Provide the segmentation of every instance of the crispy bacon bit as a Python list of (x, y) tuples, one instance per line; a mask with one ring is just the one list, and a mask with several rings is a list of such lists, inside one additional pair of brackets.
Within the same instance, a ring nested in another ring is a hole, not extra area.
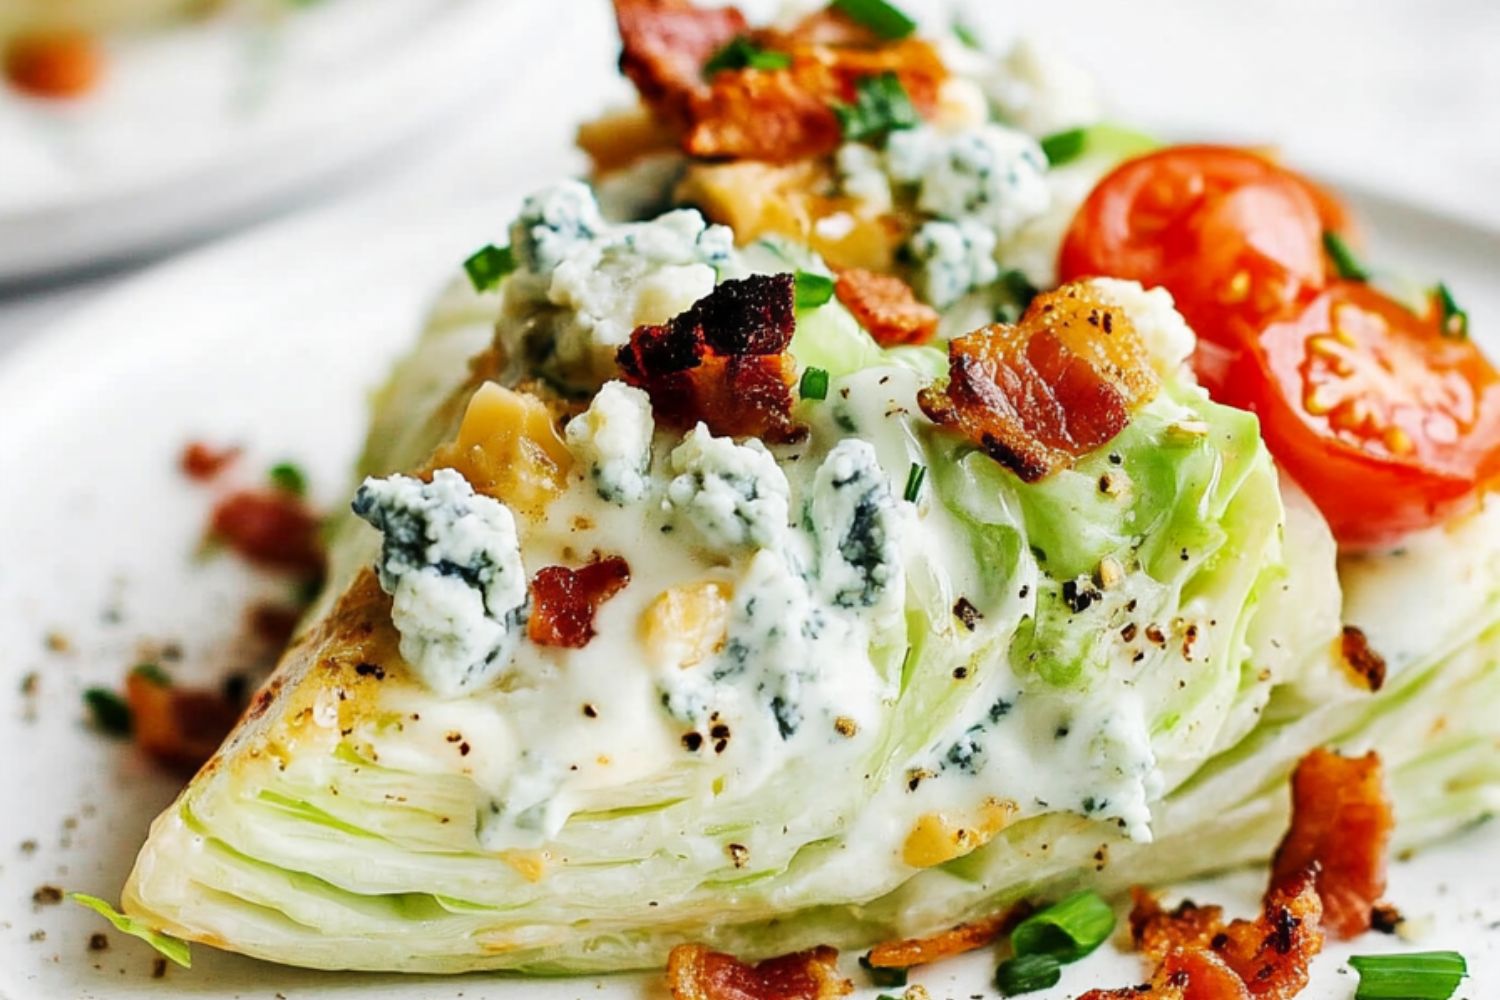
[(853, 993), (853, 983), (840, 975), (836, 964), (838, 952), (831, 947), (821, 947), (767, 960), (752, 966), (726, 954), (713, 951), (701, 945), (689, 944), (676, 946), (668, 957), (667, 980), (674, 1000), (833, 1000)]
[(1372, 692), (1378, 692), (1384, 684), (1387, 668), (1384, 658), (1371, 647), (1364, 632), (1355, 626), (1346, 625), (1343, 629), (1340, 645), (1341, 660), (1347, 669), (1355, 676)]
[(836, 296), (877, 342), (886, 347), (908, 344), (925, 344), (935, 335), (940, 317), (935, 309), (917, 300), (911, 288), (898, 277), (857, 268), (851, 268), (840, 272), (835, 287)]
[(689, 0), (614, 0), (615, 13), (622, 42), (621, 70), (633, 83), (647, 103), (675, 118), (687, 115), (689, 98), (706, 90), (702, 67), (725, 45), (748, 30), (745, 16), (734, 7), (698, 7)]
[(1104, 444), (1126, 427), (1133, 409), (1153, 396), (1158, 386), (1141, 342), (1126, 314), (1085, 283), (1073, 283), (1035, 298), (1018, 325), (992, 325), (950, 342), (950, 380), (945, 392), (929, 386), (918, 397), (923, 411), (934, 421), (954, 428), (1023, 480), (1032, 483), (1070, 464), (1073, 459)]
[(594, 618), (600, 606), (626, 586), (631, 578), (628, 563), (619, 556), (592, 562), (576, 571), (560, 566), (547, 567), (539, 571), (532, 582), (533, 607), (528, 622), (528, 636), (539, 645), (571, 648), (584, 648), (595, 635)]
[(790, 420), (796, 366), (787, 352), (794, 326), (794, 278), (790, 273), (724, 281), (714, 291), (665, 325), (638, 327), (616, 357), (626, 382), (648, 391), (657, 420), (687, 428), (702, 420), (716, 434), (760, 437), (776, 443), (797, 440), (805, 431)]
[[(681, 128), (683, 151), (698, 157), (751, 159), (784, 162), (832, 153), (843, 139), (833, 104), (852, 102), (860, 80), (895, 72), (919, 113), (930, 114), (936, 110), (939, 90), (948, 71), (932, 45), (912, 38), (889, 44), (838, 14), (817, 13), (790, 31), (748, 31), (744, 16), (734, 8), (698, 9), (687, 0), (614, 0), (623, 46), (621, 67), (656, 113)], [(789, 55), (791, 66), (781, 69), (728, 69), (705, 81), (702, 68), (720, 48), (741, 35), (756, 45)]]
[(1307, 986), (1309, 965), (1324, 943), (1318, 926), (1322, 913), (1312, 870), (1303, 870), (1275, 882), (1265, 898), (1262, 916), (1254, 920), (1237, 920), (1224, 924), (1221, 908), (1185, 903), (1171, 911), (1163, 911), (1153, 896), (1137, 889), (1130, 922), (1136, 946), (1158, 965), (1149, 985), (1112, 991), (1095, 990), (1079, 1000), (1291, 1000)]
[(284, 648), (290, 640), (302, 615), (302, 611), (298, 608), (282, 604), (266, 602), (259, 602), (250, 606), (246, 612), (247, 623), (251, 632), (269, 646), (277, 649)]
[(211, 757), (238, 720), (241, 706), (230, 700), (222, 691), (182, 688), (163, 682), (162, 678), (137, 670), (127, 677), (125, 692), (131, 714), (133, 739), (144, 752), (168, 767), (187, 772), (195, 770)]
[(949, 930), (923, 938), (902, 939), (878, 944), (865, 957), (865, 963), (873, 968), (902, 969), (929, 964), (988, 945), (1010, 930), (1029, 912), (1029, 908), (1018, 906), (981, 919), (959, 925)]
[(1360, 758), (1346, 758), (1322, 748), (1305, 755), (1292, 777), (1292, 822), (1276, 853), (1273, 864), (1273, 881), (1312, 865), (1318, 865), (1317, 890), (1322, 900), (1324, 925), (1337, 937), (1348, 939), (1371, 928), (1372, 909), (1385, 891), (1387, 849), (1394, 823), (1392, 808), (1384, 790), (1380, 757), (1374, 751)]
[(210, 523), (210, 535), (224, 542), (247, 560), (265, 567), (313, 577), (320, 575), (324, 567), (324, 554), (319, 535), (320, 521), (299, 498), (280, 490), (254, 489), (238, 491), (224, 498), (213, 510)]
[(16, 89), (35, 97), (60, 99), (77, 98), (95, 88), (103, 72), (103, 54), (96, 38), (81, 32), (66, 32), (17, 38), (10, 42), (4, 54), (5, 77)]
[(239, 457), (242, 449), (236, 445), (218, 448), (200, 441), (192, 441), (185, 447), (179, 459), (180, 470), (189, 478), (201, 482), (212, 480)]

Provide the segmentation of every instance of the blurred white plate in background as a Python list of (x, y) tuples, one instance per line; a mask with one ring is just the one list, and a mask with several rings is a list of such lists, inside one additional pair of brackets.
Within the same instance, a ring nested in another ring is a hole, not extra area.
[[(322, 505), (344, 503), (348, 472), (363, 432), (368, 392), (415, 336), (427, 306), (470, 250), (501, 233), (522, 194), (564, 169), (558, 155), (524, 159), (525, 176), (495, 172), (442, 197), (373, 198), (252, 233), (154, 270), (95, 303), (0, 366), (0, 650), (0, 805), (0, 998), (7, 1000), (228, 1000), (235, 997), (296, 1000), (636, 1000), (665, 997), (657, 975), (531, 980), (499, 976), (437, 978), (321, 973), (278, 967), (198, 947), (193, 970), (167, 969), (165, 980), (152, 979), (153, 954), (77, 905), (34, 906), (31, 894), (43, 884), (116, 898), (148, 823), (179, 787), (128, 747), (89, 730), (80, 696), (88, 685), (119, 685), (142, 640), (179, 642), (185, 654), (177, 676), (206, 681), (223, 668), (250, 596), (285, 586), (225, 560), (194, 559), (210, 498), (175, 470), (180, 448), (191, 438), (246, 445), (245, 472), (255, 474), (282, 457), (301, 462)], [(1319, 959), (1305, 1000), (1350, 1000), (1355, 982), (1343, 960), (1352, 953), (1453, 947), (1468, 955), (1472, 977), (1456, 996), (1476, 1000), (1500, 996), (1500, 826), (1492, 823), (1393, 865), (1390, 897), (1426, 934), (1415, 944), (1372, 933)], [(1489, 280), (1500, 233), (1440, 217), (1401, 202), (1354, 197), (1375, 236), (1371, 259), (1448, 279), (1493, 351), (1500, 343), (1500, 291)], [(986, 950), (914, 974), (936, 1000), (997, 996), (990, 984), (996, 958)], [(1062, 1000), (1094, 985), (1120, 986), (1140, 979), (1139, 959), (1106, 947), (1034, 1000)], [(1251, 912), (1265, 876), (1246, 871), (1192, 887), (1201, 900), (1226, 903), (1236, 914)], [(89, 936), (107, 932), (108, 951), (89, 952)], [(67, 636), (68, 650), (48, 651), (48, 632)], [(22, 677), (37, 673), (34, 694), (23, 693)]]
[(204, 20), (110, 38), (106, 74), (96, 92), (75, 100), (51, 101), (25, 97), (0, 85), (0, 284), (156, 251), (255, 214), (301, 190), (347, 177), (378, 154), (409, 146), (464, 107), (493, 107), (516, 95), (515, 82), (547, 5), (519, 0), (323, 0), (287, 5), (275, 14), (236, 8)]

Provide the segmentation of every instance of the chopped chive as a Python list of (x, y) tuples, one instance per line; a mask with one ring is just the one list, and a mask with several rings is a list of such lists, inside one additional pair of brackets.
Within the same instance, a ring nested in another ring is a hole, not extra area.
[(815, 308), (827, 303), (833, 296), (835, 288), (834, 279), (825, 275), (799, 270), (795, 273), (795, 308), (800, 309)]
[(1344, 240), (1336, 232), (1326, 230), (1323, 234), (1323, 244), (1339, 276), (1344, 279), (1359, 282), (1367, 282), (1372, 275), (1362, 264)]
[(1076, 159), (1082, 155), (1087, 145), (1087, 130), (1082, 128), (1073, 128), (1046, 136), (1039, 141), (1050, 167), (1057, 167)]
[(865, 77), (856, 83), (854, 103), (850, 104), (834, 104), (833, 108), (845, 139), (859, 141), (879, 139), (891, 131), (914, 128), (920, 123), (920, 119), (898, 75), (892, 71)]
[(1056, 985), (1061, 979), (1061, 964), (1056, 957), (1046, 954), (1028, 954), (1015, 956), (1001, 963), (997, 970), (995, 982), (997, 987), (1004, 996), (1012, 996), (1043, 990)]
[(910, 467), (904, 490), (904, 498), (907, 502), (916, 503), (920, 496), (927, 469), (920, 463), (913, 462)]
[(867, 974), (872, 984), (877, 987), (901, 987), (907, 985), (908, 971), (904, 968), (898, 968), (874, 966), (870, 964), (868, 955), (861, 955), (858, 963)]
[(307, 481), (305, 473), (296, 464), (289, 462), (281, 462), (272, 466), (268, 472), (268, 477), (273, 486), (277, 489), (296, 496), (305, 496), (307, 491)]
[(1349, 962), (1360, 978), (1354, 1000), (1449, 1000), (1467, 974), (1466, 960), (1459, 953), (1451, 951), (1362, 956), (1350, 957)]
[(802, 399), (819, 400), (826, 399), (829, 383), (829, 374), (825, 369), (809, 366), (803, 373), (799, 383), (799, 394)]
[(955, 20), (951, 26), (951, 31), (961, 44), (970, 49), (977, 51), (983, 51), (985, 45), (974, 28), (962, 20)]
[(766, 70), (776, 70), (790, 67), (792, 59), (788, 53), (762, 48), (745, 36), (738, 36), (718, 50), (705, 64), (702, 71), (705, 79), (711, 79), (720, 72), (745, 69)]
[(831, 7), (872, 31), (883, 39), (895, 40), (907, 37), (916, 30), (917, 24), (911, 17), (885, 0), (834, 0)]
[(510, 246), (498, 247), (489, 243), (464, 261), (463, 266), (475, 290), (479, 292), (487, 292), (497, 287), (502, 280), (516, 269), (516, 262)]
[(1116, 920), (1113, 910), (1098, 894), (1091, 891), (1080, 891), (1023, 920), (1012, 932), (1011, 942), (1014, 953), (1019, 956), (1044, 954), (1052, 956), (1062, 963), (1070, 963), (1088, 955), (1107, 939), (1114, 929)]
[(1457, 303), (1445, 283), (1439, 282), (1433, 290), (1433, 294), (1438, 304), (1440, 313), (1440, 329), (1444, 336), (1456, 339), (1467, 339), (1469, 332), (1468, 314)]
[(158, 665), (154, 663), (141, 663), (132, 669), (132, 675), (139, 676), (159, 687), (170, 687), (172, 683), (170, 676)]
[(129, 707), (120, 695), (109, 689), (95, 687), (85, 690), (83, 697), (96, 727), (103, 732), (116, 736), (128, 736), (132, 728), (131, 713)]

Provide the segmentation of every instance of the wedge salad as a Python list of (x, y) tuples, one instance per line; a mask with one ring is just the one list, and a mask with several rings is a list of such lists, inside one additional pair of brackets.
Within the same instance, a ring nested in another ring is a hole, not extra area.
[(1142, 917), (1136, 940), (1166, 964), (1151, 996), (1234, 996), (1181, 990), (1318, 950), (1317, 924), (1350, 935), (1377, 921), (1385, 847), (1411, 848), (1478, 819), (1500, 802), (1500, 502), (1500, 378), (1470, 339), (1460, 303), (1444, 284), (1386, 277), (1359, 259), (1358, 227), (1333, 195), (1259, 150), (1169, 145), (1103, 120), (1086, 74), (1029, 45), (995, 56), (944, 24), (921, 28), (891, 3), (851, 0), (772, 26), (682, 0), (616, 0), (624, 70), (642, 99), (579, 130), (594, 173), (534, 192), (472, 257), (378, 397), (350, 511), (332, 524), (328, 585), (233, 735), (154, 824), (123, 894), (124, 926), (290, 964), (332, 969), (568, 973), (672, 966), (676, 996), (839, 996), (831, 948), (868, 949), (879, 968), (882, 942), (939, 940), (921, 955), (952, 953), (1012, 929), (1019, 904), (1065, 903), (1013, 931), (1014, 946), (1090, 925), (1090, 900), (1271, 857), (1290, 820), (1320, 810), (1337, 837), (1293, 826), (1281, 846), (1263, 925), (1227, 925), (1211, 953), (1186, 953), (1168, 916)]

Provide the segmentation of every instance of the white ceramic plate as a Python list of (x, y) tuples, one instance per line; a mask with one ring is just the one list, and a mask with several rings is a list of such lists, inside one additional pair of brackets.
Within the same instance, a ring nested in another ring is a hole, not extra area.
[[(34, 906), (31, 894), (43, 884), (115, 898), (149, 821), (177, 789), (125, 747), (88, 730), (79, 694), (91, 684), (117, 685), (142, 641), (182, 644), (181, 675), (219, 671), (234, 649), (246, 596), (285, 587), (226, 560), (193, 560), (209, 498), (175, 472), (175, 456), (190, 437), (244, 442), (250, 471), (287, 456), (309, 468), (318, 501), (342, 503), (346, 472), (362, 432), (365, 394), (414, 333), (428, 301), (472, 247), (500, 232), (515, 202), (469, 195), (446, 203), (388, 201), (278, 225), (158, 269), (115, 293), (13, 358), (0, 376), (0, 756), (0, 998), (23, 1000), (149, 997), (428, 1000), (466, 997), (619, 1000), (662, 995), (655, 977), (531, 981), (497, 976), (432, 979), (308, 973), (196, 948), (194, 968), (153, 979), (153, 952), (112, 931), (107, 952), (87, 951), (90, 934), (108, 929), (96, 917), (70, 904)], [(1415, 947), (1458, 948), (1468, 955), (1474, 975), (1457, 996), (1481, 1000), (1500, 996), (1500, 831), (1485, 826), (1394, 866), (1390, 896), (1426, 935), (1416, 946), (1374, 934), (1319, 961), (1308, 1000), (1350, 1000), (1354, 979), (1341, 960), (1350, 953)], [(1373, 256), (1447, 278), (1469, 307), (1477, 330), (1500, 330), (1500, 289), (1490, 284), (1500, 236), (1394, 202), (1364, 199), (1360, 206), (1383, 241)], [(982, 953), (915, 974), (935, 999), (995, 996), (988, 984), (995, 959)], [(1106, 948), (1037, 1000), (1060, 1000), (1096, 985), (1122, 985), (1139, 979), (1137, 960)], [(1241, 872), (1193, 890), (1244, 912), (1252, 909), (1264, 875)], [(554, 162), (534, 162), (527, 177), (502, 181), (517, 194), (558, 169)], [(68, 651), (49, 651), (48, 632), (67, 638)], [(35, 672), (35, 693), (22, 694), (22, 678)]]
[(256, 212), (299, 191), (346, 177), (354, 167), (415, 137), (431, 134), (457, 110), (493, 106), (529, 57), (518, 43), (546, 13), (544, 4), (510, 0), (323, 0), (273, 18), (240, 10), (195, 23), (114, 38), (109, 42), (107, 74), (98, 92), (72, 102), (40, 101), (0, 88), (0, 283), (158, 250)]

